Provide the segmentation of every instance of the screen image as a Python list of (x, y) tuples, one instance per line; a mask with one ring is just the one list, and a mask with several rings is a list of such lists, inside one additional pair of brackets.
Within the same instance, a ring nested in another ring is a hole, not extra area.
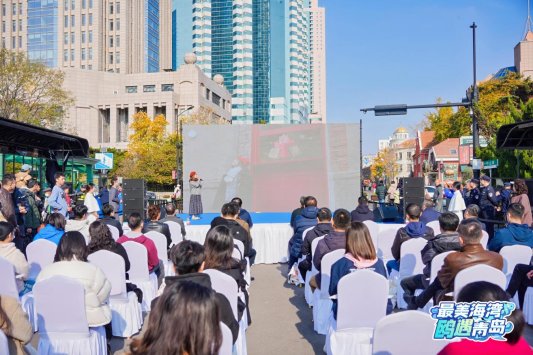
[(300, 196), (314, 195), (317, 199), (319, 206), (327, 206), (333, 209), (342, 207), (349, 209), (353, 208), (360, 193), (360, 133), (358, 124), (338, 124), (318, 125), (184, 125), (183, 130), (184, 152), (184, 210), (188, 212), (189, 198), (189, 190), (188, 178), (191, 171), (195, 171), (202, 180), (202, 204), (205, 212), (220, 212), (221, 205), (238, 196), (243, 200), (243, 208), (253, 212), (289, 212), (298, 207)]

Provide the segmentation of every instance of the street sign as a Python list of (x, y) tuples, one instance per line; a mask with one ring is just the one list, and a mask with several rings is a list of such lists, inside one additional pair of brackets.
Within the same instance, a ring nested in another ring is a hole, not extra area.
[(109, 170), (113, 169), (113, 153), (110, 153), (107, 152), (103, 153), (95, 153), (95, 159), (99, 160), (99, 162), (95, 164), (95, 169), (102, 170)]
[(483, 161), (483, 168), (486, 169), (494, 169), (498, 167), (498, 163), (499, 163), (498, 159), (494, 159), (490, 160), (487, 160)]
[[(461, 137), (460, 138), (460, 145), (472, 145), (473, 143), (473, 137), (471, 136), (463, 136)], [(485, 137), (481, 136), (479, 136), (479, 141), (480, 147), (485, 147), (488, 145), (488, 141)]]

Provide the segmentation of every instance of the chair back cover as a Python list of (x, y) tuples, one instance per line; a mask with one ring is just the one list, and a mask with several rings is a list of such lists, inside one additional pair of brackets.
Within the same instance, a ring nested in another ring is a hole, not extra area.
[[(314, 256), (318, 243), (320, 240), (324, 239), (324, 236), (322, 236), (314, 239), (311, 244), (312, 255)], [(313, 266), (314, 268), (314, 265)]]
[(3, 354), (9, 354), (9, 346), (8, 341), (6, 336), (2, 330), (0, 330), (0, 353)]
[(219, 350), (218, 355), (232, 355), (233, 345), (233, 337), (231, 331), (224, 323), (220, 322), (220, 326), (222, 334), (222, 344)]
[(234, 259), (239, 260), (239, 261), (243, 259), (243, 254), (241, 254), (241, 252), (239, 248), (235, 246), (233, 249), (232, 256)]
[(370, 235), (374, 244), (376, 250), (377, 252), (379, 247), (378, 243), (379, 229), (379, 225), (375, 222), (371, 220), (367, 220), (363, 222), (367, 227), (369, 229)]
[(37, 283), (33, 287), (34, 298), (40, 333), (57, 333), (84, 334), (88, 336), (89, 331), (85, 308), (85, 293), (83, 285), (75, 280), (64, 276), (55, 276)]
[(236, 281), (230, 276), (220, 271), (213, 269), (207, 269), (203, 271), (203, 272), (209, 275), (211, 282), (212, 288), (217, 292), (224, 295), (228, 300), (232, 308), (235, 318), (238, 319), (237, 301), (238, 295), (238, 286)]
[(500, 254), (504, 260), (504, 264), (503, 271), (509, 279), (512, 274), (517, 263), (518, 264), (529, 264), (532, 256), (532, 250), (529, 246), (521, 245), (513, 245), (511, 246), (505, 246), (500, 250)]
[(182, 241), (181, 230), (181, 226), (177, 223), (173, 221), (167, 221), (163, 223), (168, 224), (170, 232), (172, 241), (172, 244), (175, 245)]
[(338, 284), (338, 289), (337, 300), (338, 304), (337, 315), (337, 330), (365, 327), (374, 328), (378, 320), (386, 315), (386, 311), (389, 285), (386, 278), (372, 270), (366, 269), (357, 270), (341, 278)]
[(126, 297), (125, 263), (123, 258), (119, 255), (107, 250), (100, 250), (89, 255), (88, 258), (89, 262), (95, 265), (102, 270), (107, 279), (109, 280), (112, 286), (110, 296), (122, 295)]
[(156, 231), (150, 231), (146, 233), (143, 234), (147, 237), (153, 241), (156, 247), (158, 254), (159, 259), (166, 263), (168, 262), (167, 244), (167, 240), (165, 236), (165, 235)]
[(455, 252), (453, 251), (448, 251), (435, 255), (431, 262), (431, 266), (430, 283), (434, 281), (437, 276), (438, 272), (442, 267), (444, 263), (444, 260), (448, 254)]
[(243, 242), (239, 240), (235, 239), (233, 239), (234, 245), (235, 246), (238, 248), (242, 256), (243, 258), (244, 256), (244, 252), (245, 250)]
[(419, 311), (405, 311), (386, 316), (377, 322), (376, 328), (374, 329), (373, 354), (378, 355), (392, 354), (397, 355), (411, 355), (418, 352), (414, 349), (419, 349), (425, 354), (436, 354), (449, 343), (449, 341), (439, 340), (434, 340), (433, 337), (435, 326), (435, 321), (429, 314)]
[(7, 260), (1, 257), (0, 258), (0, 273), (1, 277), (0, 288), (0, 295), (4, 295), (12, 297), (19, 300), (19, 294), (16, 282), (16, 278), (15, 269), (13, 265)]
[(119, 230), (115, 226), (107, 224), (107, 226), (109, 229), (112, 235), (112, 236), (115, 241), (120, 237), (120, 233)]
[(26, 254), (28, 262), (30, 267), (29, 278), (34, 280), (42, 269), (47, 266), (53, 263), (57, 247), (58, 246), (54, 243), (44, 239), (39, 239), (30, 243), (29, 243), (26, 249)]
[(480, 242), (482, 246), (483, 244), (483, 248), (487, 249), (487, 245), (489, 241), (489, 233), (486, 232), (488, 231), (480, 231), (484, 234), (483, 235), (481, 238), (481, 240)]
[(400, 266), (399, 270), (400, 278), (413, 275), (422, 274), (424, 266), (421, 255), (421, 251), (425, 246), (427, 244), (427, 240), (421, 237), (417, 238), (413, 238), (410, 240), (406, 241), (401, 245), (400, 260)]
[(345, 255), (345, 249), (339, 249), (330, 252), (324, 255), (321, 262), (321, 283), (320, 287), (321, 298), (325, 299), (329, 299), (329, 287), (331, 275), (331, 268), (334, 263), (340, 259)]
[(315, 226), (311, 226), (313, 227), (310, 227), (303, 231), (302, 236), (302, 240), (306, 239), (305, 238), (305, 237), (309, 231), (315, 228)]
[(397, 229), (389, 228), (384, 229), (380, 229), (378, 237), (378, 243), (377, 256), (385, 261), (394, 259), (392, 255), (391, 248), (393, 244), (397, 231)]
[(147, 250), (144, 246), (139, 243), (133, 241), (129, 241), (122, 244), (126, 251), (128, 255), (130, 262), (130, 268), (129, 273), (130, 279), (133, 283), (134, 280), (147, 281), (149, 280), (148, 259), (147, 254)]
[(457, 298), (462, 288), (466, 285), (473, 282), (482, 281), (486, 281), (495, 284), (499, 286), (505, 290), (507, 280), (505, 274), (501, 271), (493, 267), (483, 264), (478, 264), (459, 271), (456, 276), (454, 282), (454, 299), (458, 299)]
[(426, 226), (432, 228), (434, 232), (434, 236), (435, 235), (441, 234), (440, 224), (438, 220), (428, 222)]

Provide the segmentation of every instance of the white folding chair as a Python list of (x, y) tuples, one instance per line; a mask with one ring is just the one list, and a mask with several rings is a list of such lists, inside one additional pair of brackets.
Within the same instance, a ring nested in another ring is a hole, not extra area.
[(393, 244), (397, 231), (397, 229), (387, 228), (380, 231), (378, 235), (378, 243), (377, 256), (382, 259), (385, 263), (390, 260), (393, 260), (394, 258), (392, 255), (391, 248)]
[[(313, 306), (313, 293), (309, 284), (311, 277), (315, 276), (318, 272), (319, 271), (315, 268), (313, 263), (311, 263), (312, 267), (312, 269), (311, 270), (307, 272), (305, 282), (304, 291), (305, 299), (309, 306)], [(315, 238), (312, 242), (311, 247), (312, 255), (314, 255), (316, 249), (319, 241), (323, 239), (325, 237), (323, 236)]]
[(251, 271), (249, 258), (244, 256), (244, 252), (245, 250), (243, 242), (239, 240), (235, 239), (233, 239), (234, 243), (234, 245), (239, 250), (234, 249), (232, 256), (236, 259), (240, 261), (241, 260), (246, 260), (246, 269), (244, 275), (245, 280), (248, 284), (247, 289), (251, 284)]
[(235, 239), (233, 239), (234, 246), (236, 246), (240, 252), (240, 256), (241, 254), (242, 256), (243, 257), (238, 259), (241, 260), (244, 258), (244, 252), (245, 250), (243, 242), (239, 240)]
[(426, 226), (432, 228), (434, 232), (434, 235), (437, 235), (442, 233), (440, 227), (440, 222), (437, 220), (428, 222)]
[(149, 273), (148, 266), (148, 262), (147, 249), (139, 243), (132, 241), (128, 241), (122, 244), (128, 255), (130, 261), (129, 280), (140, 288), (143, 293), (142, 310), (148, 312), (150, 309), (152, 300), (156, 297), (156, 293), (158, 289), (158, 283), (157, 276), (153, 273)]
[(338, 284), (337, 303), (337, 321), (330, 327), (326, 343), (327, 354), (351, 354), (370, 353), (372, 348), (371, 341), (373, 330), (378, 320), (386, 315), (388, 295), (388, 280), (381, 275), (371, 270), (362, 269), (353, 272), (341, 278)]
[(44, 239), (39, 239), (35, 241), (30, 243), (29, 243), (26, 249), (26, 254), (30, 269), (28, 278), (31, 280), (35, 280), (40, 272), (44, 267), (49, 265), (53, 263), (57, 247), (58, 246), (54, 243)]
[(444, 263), (444, 260), (449, 254), (455, 252), (453, 251), (449, 251), (438, 254), (432, 259), (431, 264), (430, 283), (432, 283), (436, 278), (439, 271), (442, 267)]
[(415, 348), (425, 354), (436, 354), (450, 342), (446, 340), (434, 340), (433, 335), (435, 327), (435, 321), (429, 314), (418, 311), (405, 311), (386, 316), (377, 322), (373, 336), (373, 354), (378, 355), (390, 354), (399, 355), (411, 355), (416, 353)]
[(171, 264), (169, 262), (168, 258), (167, 245), (167, 241), (166, 237), (162, 233), (155, 231), (149, 231), (143, 234), (153, 241), (156, 247), (158, 254), (159, 259), (162, 263), (164, 268), (164, 276), (174, 276), (174, 271)]
[(487, 232), (483, 230), (482, 231), (482, 237), (480, 241), (480, 242), (484, 248), (485, 249), (487, 249), (488, 239), (489, 241), (489, 236)]
[(56, 276), (36, 283), (33, 289), (35, 300), (35, 304), (39, 325), (39, 335), (38, 354), (63, 354), (76, 355), (107, 354), (107, 344), (104, 326), (89, 328), (86, 316), (85, 303), (85, 292), (82, 284), (68, 277)]
[(379, 226), (377, 223), (371, 220), (367, 220), (363, 222), (367, 227), (369, 229), (370, 235), (374, 244), (374, 246), (377, 252), (379, 246), (378, 246)]
[(126, 291), (125, 264), (124, 259), (119, 255), (106, 250), (101, 250), (88, 255), (88, 260), (102, 270), (112, 286), (111, 292), (109, 298), (109, 305), (112, 312), (112, 332), (113, 336), (122, 337), (129, 337), (137, 332), (141, 329), (143, 321), (141, 307), (135, 293)]
[(220, 325), (222, 333), (222, 344), (219, 350), (218, 355), (232, 355), (233, 347), (233, 337), (231, 331), (224, 323), (220, 322)]
[(454, 280), (454, 293), (453, 291), (454, 299), (456, 300), (462, 288), (467, 285), (473, 282), (480, 281), (486, 281), (497, 285), (505, 290), (507, 281), (504, 273), (496, 268), (483, 264), (479, 264), (467, 268), (462, 270), (458, 272)]
[(0, 353), (3, 354), (9, 354), (9, 346), (8, 341), (6, 336), (2, 330), (0, 330)]
[(2, 280), (0, 283), (0, 295), (4, 295), (12, 297), (19, 300), (19, 294), (16, 282), (16, 278), (15, 269), (13, 265), (7, 260), (1, 257), (0, 258), (0, 275), (2, 275)]
[(107, 226), (109, 229), (111, 233), (114, 240), (117, 241), (120, 236), (120, 234), (119, 229), (112, 225), (107, 224)]
[(504, 261), (503, 271), (507, 279), (507, 283), (509, 283), (511, 277), (515, 267), (518, 264), (529, 264), (532, 256), (532, 250), (529, 246), (521, 245), (514, 245), (510, 246), (505, 246), (501, 249), (499, 253), (503, 257)]
[(172, 241), (172, 245), (174, 245), (178, 244), (183, 240), (181, 232), (181, 226), (177, 223), (173, 221), (167, 221), (163, 223), (168, 224), (170, 232)]
[[(423, 273), (424, 264), (423, 264), (421, 256), (421, 251), (427, 243), (427, 240), (421, 237), (413, 238), (403, 243), (402, 242), (400, 254), (400, 263), (398, 285), (403, 278)], [(402, 287), (397, 287), (397, 307), (405, 309), (407, 306), (403, 298), (404, 291)]]
[(331, 268), (334, 263), (343, 257), (345, 253), (345, 249), (339, 249), (330, 252), (324, 255), (321, 261), (321, 288), (314, 291), (313, 308), (313, 315), (314, 329), (317, 333), (325, 335), (328, 331), (332, 302), (329, 295), (329, 288), (331, 272)]

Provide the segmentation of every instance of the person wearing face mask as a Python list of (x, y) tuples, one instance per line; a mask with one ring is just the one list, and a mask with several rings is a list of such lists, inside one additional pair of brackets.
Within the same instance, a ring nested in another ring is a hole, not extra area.
[(98, 219), (99, 215), (100, 209), (99, 205), (94, 195), (95, 189), (95, 185), (91, 183), (90, 183), (85, 186), (86, 196), (85, 194), (84, 205), (87, 207), (88, 219), (92, 222)]

